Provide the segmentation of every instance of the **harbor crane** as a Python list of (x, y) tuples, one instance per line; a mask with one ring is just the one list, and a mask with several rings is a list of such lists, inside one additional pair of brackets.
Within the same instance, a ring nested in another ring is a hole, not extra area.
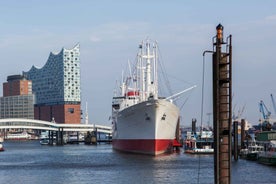
[(259, 104), (259, 109), (263, 116), (264, 121), (265, 120), (269, 120), (271, 113), (268, 109), (263, 101), (261, 100)]
[(271, 97), (273, 108), (276, 115), (276, 106), (274, 98), (272, 94), (271, 93)]
[(239, 108), (236, 116), (235, 113), (235, 109), (236, 105), (234, 106), (232, 118), (234, 121), (241, 121), (241, 117), (245, 109), (246, 104), (244, 104), (241, 110)]
[(263, 117), (263, 121), (261, 121), (261, 127), (263, 131), (271, 130), (271, 125), (269, 121), (270, 121), (270, 117), (271, 113), (266, 106), (265, 103), (261, 100), (259, 104), (259, 109)]

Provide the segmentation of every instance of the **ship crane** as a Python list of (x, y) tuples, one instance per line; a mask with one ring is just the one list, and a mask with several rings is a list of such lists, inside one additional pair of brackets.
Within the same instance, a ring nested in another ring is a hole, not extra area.
[(166, 98), (166, 100), (173, 101), (178, 100), (176, 99), (180, 98), (181, 95), (186, 92), (191, 90), (197, 86), (195, 85), (193, 86), (188, 88), (184, 90), (173, 95)]

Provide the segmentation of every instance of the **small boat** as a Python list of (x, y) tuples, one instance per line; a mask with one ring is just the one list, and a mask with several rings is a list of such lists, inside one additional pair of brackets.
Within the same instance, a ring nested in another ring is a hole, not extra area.
[(43, 145), (48, 145), (49, 143), (49, 131), (42, 131), (40, 135), (40, 144)]
[(213, 132), (211, 131), (202, 131), (200, 132), (195, 133), (189, 132), (187, 132), (186, 138), (184, 142), (184, 145), (185, 153), (194, 154), (212, 154), (214, 153), (214, 149), (213, 147), (214, 143), (213, 138)]
[(271, 140), (267, 147), (267, 150), (266, 150), (259, 154), (258, 158), (258, 162), (263, 164), (276, 166), (276, 142), (275, 140)]
[(264, 146), (260, 144), (255, 141), (251, 142), (250, 142), (248, 146), (246, 147), (248, 148), (241, 149), (240, 152), (240, 157), (248, 160), (254, 160), (254, 161), (258, 160), (259, 154), (262, 154), (260, 153), (264, 152)]
[(4, 148), (2, 142), (3, 144), (3, 139), (4, 138), (0, 137), (0, 151), (4, 151)]
[(66, 141), (67, 143), (71, 143), (71, 144), (83, 142), (85, 139), (83, 134), (69, 134)]
[(28, 140), (32, 137), (25, 131), (21, 132), (9, 132), (6, 137), (7, 140)]
[(1, 142), (0, 144), (0, 151), (4, 151), (4, 148)]
[(111, 140), (112, 140), (112, 135), (110, 134), (106, 134), (106, 139)]
[(48, 145), (49, 143), (49, 139), (47, 138), (43, 138), (45, 139), (40, 139), (40, 144), (43, 145)]

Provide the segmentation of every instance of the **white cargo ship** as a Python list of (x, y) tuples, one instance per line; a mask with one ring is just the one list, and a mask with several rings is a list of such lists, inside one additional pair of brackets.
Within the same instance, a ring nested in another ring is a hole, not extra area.
[(186, 91), (195, 87), (195, 86), (192, 87), (169, 97), (159, 97), (158, 84), (158, 75), (157, 71), (158, 65), (157, 42), (150, 42), (148, 40), (139, 45), (139, 50), (136, 63), (133, 71), (131, 71), (129, 76), (122, 80), (122, 83), (119, 89), (119, 94), (114, 94), (112, 105), (112, 123), (113, 127), (112, 142), (114, 149), (122, 151), (155, 155), (161, 154), (172, 150), (174, 141), (176, 137), (176, 129), (180, 114), (179, 108), (173, 103), (174, 98), (176, 98)]

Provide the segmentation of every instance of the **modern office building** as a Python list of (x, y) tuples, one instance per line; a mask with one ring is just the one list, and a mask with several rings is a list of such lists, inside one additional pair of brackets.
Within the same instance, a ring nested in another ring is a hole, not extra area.
[(0, 98), (0, 118), (21, 118), (34, 119), (34, 96), (32, 93), (32, 82), (28, 80), (22, 75), (13, 75), (7, 77), (7, 82), (3, 83), (3, 97)]
[(35, 96), (36, 104), (35, 102), (34, 113), (35, 119), (50, 121), (55, 120), (56, 123), (80, 123), (81, 119), (81, 100), (80, 91), (81, 93), (80, 84), (80, 56), (79, 43), (73, 49), (67, 49), (63, 48), (59, 53), (55, 53), (51, 52), (48, 59), (46, 63), (42, 68), (38, 68), (34, 66), (27, 72), (23, 72), (23, 74), (27, 79), (32, 81), (32, 89)]

